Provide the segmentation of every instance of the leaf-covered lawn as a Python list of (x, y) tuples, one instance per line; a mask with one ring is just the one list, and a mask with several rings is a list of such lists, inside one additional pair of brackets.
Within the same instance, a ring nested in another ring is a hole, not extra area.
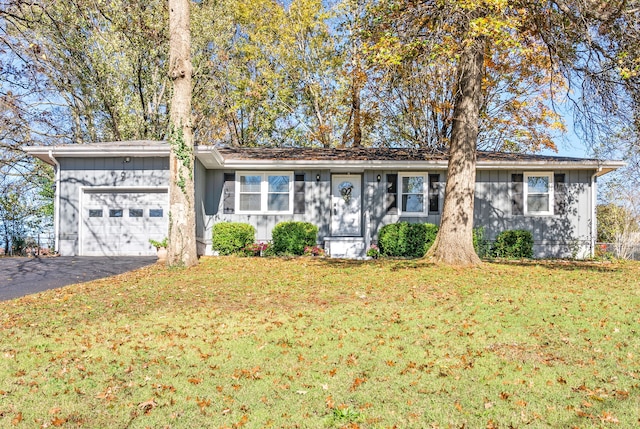
[(0, 303), (0, 427), (177, 428), (216, 427), (393, 428), (590, 428), (632, 428), (640, 425), (640, 264), (533, 263), (485, 264), (482, 268), (458, 270), (409, 261), (346, 261), (306, 258), (291, 259), (204, 257), (197, 268), (173, 271), (158, 265), (115, 277)]

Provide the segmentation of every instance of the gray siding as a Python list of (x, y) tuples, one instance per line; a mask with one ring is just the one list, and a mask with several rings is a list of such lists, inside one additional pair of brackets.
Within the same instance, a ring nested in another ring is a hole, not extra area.
[[(510, 229), (525, 229), (533, 232), (536, 257), (549, 257), (586, 256), (591, 249), (591, 176), (594, 170), (559, 170), (555, 172), (565, 174), (566, 213), (549, 216), (528, 216), (513, 214), (511, 203), (514, 187), (511, 181), (512, 174), (522, 174), (526, 169), (520, 170), (477, 171), (474, 225), (485, 227), (485, 237), (491, 241), (502, 231)], [(212, 225), (218, 222), (230, 221), (251, 223), (257, 229), (256, 239), (263, 241), (270, 240), (273, 227), (279, 222), (293, 220), (311, 222), (319, 227), (319, 242), (330, 236), (331, 208), (331, 172), (327, 170), (295, 170), (296, 174), (305, 174), (305, 194), (304, 213), (287, 215), (243, 215), (223, 212), (224, 174), (234, 170), (208, 170), (196, 159), (195, 174), (196, 234), (201, 255), (210, 249)], [(166, 157), (149, 157), (131, 158), (131, 162), (125, 163), (123, 157), (105, 158), (60, 158), (61, 172), (60, 195), (62, 209), (60, 213), (60, 252), (70, 256), (78, 253), (79, 216), (81, 187), (108, 187), (126, 190), (148, 187), (167, 187), (169, 179), (169, 163)], [(362, 235), (367, 244), (376, 240), (381, 226), (399, 221), (440, 223), (441, 215), (436, 213), (421, 217), (400, 215), (394, 210), (387, 210), (387, 174), (398, 174), (397, 170), (366, 170), (362, 175)], [(440, 174), (439, 195), (439, 208), (442, 212), (446, 174), (444, 170), (410, 171)]]
[[(578, 170), (556, 171), (565, 174), (566, 213), (549, 216), (513, 215), (511, 201), (513, 191), (512, 174), (522, 174), (525, 170), (512, 170), (478, 171), (477, 175), (474, 225), (485, 227), (485, 237), (491, 241), (502, 231), (512, 229), (523, 229), (531, 231), (534, 237), (534, 252), (536, 257), (552, 257), (589, 256), (591, 242), (591, 180), (592, 170)], [(271, 239), (271, 230), (278, 222), (293, 220), (310, 222), (318, 226), (320, 243), (330, 235), (331, 208), (330, 181), (331, 175), (330, 171), (305, 170), (305, 213), (290, 215), (251, 215), (223, 214), (222, 199), (224, 171), (208, 170), (206, 176), (206, 193), (204, 201), (205, 242), (210, 245), (211, 225), (223, 221), (245, 222), (253, 225), (257, 229), (256, 239), (264, 241)], [(439, 194), (439, 214), (415, 216), (398, 215), (396, 210), (388, 211), (386, 205), (387, 191), (386, 174), (399, 174), (394, 170), (369, 170), (362, 173), (363, 183), (362, 214), (363, 236), (367, 243), (376, 242), (378, 232), (383, 225), (402, 221), (440, 224), (445, 188), (446, 172), (441, 170), (410, 171), (414, 173), (440, 173)], [(321, 180), (316, 182), (316, 174), (320, 174)], [(376, 181), (379, 174), (382, 181)]]
[[(328, 171), (315, 170), (295, 171), (295, 174), (305, 174), (305, 209), (303, 214), (280, 215), (263, 214), (259, 215), (252, 215), (229, 213), (223, 213), (223, 195), (224, 173), (233, 173), (233, 171), (223, 170), (207, 170), (206, 175), (206, 192), (203, 203), (204, 211), (204, 242), (210, 246), (213, 224), (220, 222), (242, 222), (252, 224), (256, 229), (256, 240), (265, 241), (271, 240), (271, 231), (276, 224), (285, 221), (306, 221), (318, 226), (320, 240), (329, 234), (330, 220), (330, 175)], [(320, 174), (320, 181), (316, 181), (316, 176)]]
[(164, 187), (168, 186), (169, 174), (168, 175), (169, 165), (168, 158), (156, 157), (132, 157), (129, 163), (124, 163), (124, 157), (114, 157), (112, 158), (59, 158), (60, 168), (60, 200), (61, 204), (59, 233), (59, 250), (62, 255), (76, 255), (79, 251), (80, 193), (81, 187), (108, 187), (119, 188)]
[(207, 245), (206, 238), (206, 209), (205, 204), (207, 192), (207, 178), (208, 172), (199, 160), (195, 159), (194, 184), (195, 195), (194, 202), (195, 206), (196, 234), (197, 247), (198, 254), (204, 254)]
[(549, 216), (519, 215), (512, 214), (511, 201), (513, 187), (510, 176), (523, 171), (479, 171), (477, 175), (474, 224), (485, 228), (485, 237), (489, 240), (494, 240), (497, 235), (504, 230), (521, 229), (531, 231), (534, 239), (534, 253), (536, 257), (556, 257), (587, 256), (590, 251), (591, 243), (591, 178), (593, 171), (557, 171), (565, 174), (565, 189), (566, 213)]

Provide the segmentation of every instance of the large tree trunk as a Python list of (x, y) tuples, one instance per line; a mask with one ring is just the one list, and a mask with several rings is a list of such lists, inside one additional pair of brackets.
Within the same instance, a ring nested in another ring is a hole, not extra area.
[(473, 222), (476, 167), (476, 152), (479, 127), (479, 114), (482, 97), (482, 82), (485, 45), (481, 40), (472, 39), (467, 41), (460, 58), (458, 66), (458, 83), (454, 106), (453, 119), (449, 152), (448, 170), (443, 211), (440, 227), (435, 241), (425, 257), (430, 260), (447, 264), (467, 266), (480, 264), (481, 262), (473, 247)]
[(192, 66), (190, 57), (189, 0), (169, 0), (170, 60), (169, 74), (173, 82), (173, 94), (171, 102), (169, 142), (170, 146), (170, 179), (169, 198), (170, 202), (168, 264), (191, 266), (198, 264), (195, 235), (194, 174), (194, 149), (191, 112), (192, 78)]

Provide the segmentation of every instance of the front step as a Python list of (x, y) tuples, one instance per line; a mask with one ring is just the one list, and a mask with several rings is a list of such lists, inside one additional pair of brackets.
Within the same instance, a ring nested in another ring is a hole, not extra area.
[(364, 237), (324, 237), (324, 248), (327, 255), (334, 258), (358, 259), (362, 259), (366, 257), (366, 243)]

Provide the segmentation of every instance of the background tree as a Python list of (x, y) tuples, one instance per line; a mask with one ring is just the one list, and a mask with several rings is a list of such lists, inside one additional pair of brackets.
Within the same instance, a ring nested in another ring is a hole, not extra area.
[(118, 0), (107, 2), (80, 1), (74, 2), (24, 1), (10, 0), (3, 7), (2, 41), (18, 72), (28, 78), (27, 89), (48, 103), (48, 113), (70, 118), (57, 137), (69, 136), (76, 143), (115, 140), (140, 139), (162, 139), (167, 126), (167, 75), (166, 70), (167, 34), (162, 24), (166, 19), (166, 3), (161, 0), (139, 3)]

